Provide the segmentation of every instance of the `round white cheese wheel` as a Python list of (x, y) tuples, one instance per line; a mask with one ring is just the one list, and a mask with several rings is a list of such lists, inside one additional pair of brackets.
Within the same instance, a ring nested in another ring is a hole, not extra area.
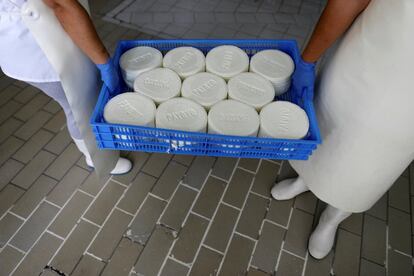
[(253, 107), (259, 111), (264, 105), (268, 104), (274, 100), (275, 96), (275, 91), (272, 83), (263, 77), (255, 73), (241, 73), (235, 77), (231, 78), (228, 83), (229, 97), (231, 99), (237, 100)]
[(233, 100), (226, 100), (218, 103), (211, 108), (208, 117), (208, 123), (209, 133), (214, 134), (241, 136), (249, 136), (256, 137), (259, 129), (259, 116), (256, 110), (252, 107), (240, 102)]
[(208, 110), (212, 106), (218, 102), (227, 98), (227, 85), (224, 79), (216, 75), (209, 73), (199, 73), (188, 78), (184, 80), (182, 87), (182, 96), (193, 100), (200, 104)]
[(123, 78), (127, 85), (132, 88), (136, 77), (144, 72), (157, 68), (162, 67), (163, 58), (162, 53), (158, 50), (151, 47), (142, 46), (140, 47), (132, 48), (124, 53), (121, 57), (119, 62), (121, 69)]
[(269, 138), (292, 139), (302, 139), (307, 135), (309, 128), (309, 120), (305, 111), (300, 107), (292, 103), (284, 101), (278, 101), (269, 104), (262, 109), (260, 113), (260, 128), (259, 137)]
[(135, 125), (140, 126), (154, 127), (154, 122), (156, 110), (156, 106), (152, 100), (144, 96), (132, 92), (128, 92), (116, 96), (109, 101), (105, 106), (103, 115), (106, 122), (110, 123), (119, 124)]
[(177, 130), (197, 132), (206, 132), (207, 126), (207, 113), (204, 108), (195, 102), (191, 100), (183, 98), (173, 98), (159, 105), (156, 115), (156, 124), (157, 128), (173, 129)]
[(166, 101), (172, 98), (180, 96), (181, 86), (181, 80), (179, 76), (175, 72), (170, 69), (166, 68), (158, 68), (153, 70), (143, 73), (137, 77), (134, 83), (134, 91), (138, 93), (148, 97), (153, 100), (158, 104)]
[(241, 49), (235, 46), (228, 45), (225, 45), (214, 48), (208, 52), (206, 59), (206, 71), (215, 74), (222, 77), (227, 80), (243, 72), (248, 71), (249, 67), (249, 58), (247, 54)]
[(163, 60), (163, 67), (172, 69), (183, 79), (195, 74), (201, 72), (205, 71), (205, 57), (203, 53), (199, 50), (193, 47), (179, 47), (169, 51), (165, 56)]
[(271, 81), (275, 88), (277, 96), (284, 93), (289, 89), (291, 77), (295, 69), (294, 61), (292, 59), (289, 55), (281, 51), (277, 50), (264, 50), (259, 52), (253, 56), (250, 62), (250, 71), (258, 74), (262, 76)]

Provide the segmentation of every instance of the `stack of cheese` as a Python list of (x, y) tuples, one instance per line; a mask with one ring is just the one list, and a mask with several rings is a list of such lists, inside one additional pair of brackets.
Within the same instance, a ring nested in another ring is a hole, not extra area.
[(274, 101), (275, 97), (289, 90), (294, 67), (294, 63), (290, 56), (278, 50), (264, 50), (254, 55), (251, 60), (243, 50), (235, 46), (225, 45), (211, 49), (206, 56), (198, 49), (191, 47), (181, 47), (171, 50), (163, 57), (161, 52), (151, 47), (138, 47), (125, 52), (120, 59), (120, 65), (124, 81), (135, 91), (118, 95), (109, 101), (105, 108), (104, 117), (107, 122), (163, 128), (169, 129), (227, 135), (297, 139), (305, 137), (309, 128), (309, 121), (307, 115), (299, 106), (283, 101)]

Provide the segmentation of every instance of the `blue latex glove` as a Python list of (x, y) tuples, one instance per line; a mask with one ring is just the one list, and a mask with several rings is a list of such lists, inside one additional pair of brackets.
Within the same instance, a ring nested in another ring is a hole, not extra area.
[(96, 65), (100, 72), (102, 80), (109, 90), (112, 95), (117, 94), (117, 93), (120, 88), (120, 80), (119, 76), (118, 71), (114, 63), (112, 58), (109, 58), (107, 63), (103, 64), (98, 64)]
[(297, 91), (299, 91), (300, 95), (308, 97), (309, 100), (313, 100), (313, 93), (310, 92), (312, 91), (308, 91), (307, 95), (303, 95), (305, 86), (306, 87), (314, 87), (315, 71), (315, 63), (310, 63), (306, 62), (301, 59), (299, 63), (296, 66), (295, 71), (293, 75), (293, 88)]

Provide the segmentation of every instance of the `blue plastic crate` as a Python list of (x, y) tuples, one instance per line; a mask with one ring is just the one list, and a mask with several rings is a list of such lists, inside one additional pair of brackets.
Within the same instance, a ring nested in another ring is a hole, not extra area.
[[(175, 154), (234, 157), (251, 158), (260, 158), (284, 160), (307, 160), (308, 158), (321, 142), (320, 134), (313, 105), (313, 87), (304, 87), (298, 91), (292, 86), (289, 91), (276, 99), (292, 102), (302, 107), (309, 117), (310, 127), (308, 135), (302, 140), (276, 139), (218, 135), (134, 126), (106, 123), (103, 118), (103, 111), (106, 104), (114, 95), (110, 95), (107, 87), (103, 86), (90, 123), (96, 136), (98, 147), (102, 149), (110, 149), (132, 151), (157, 152)], [(158, 49), (164, 54), (172, 49), (183, 46), (192, 46), (201, 50), (205, 54), (214, 47), (222, 45), (235, 45), (244, 50), (250, 57), (261, 50), (270, 49), (278, 49), (290, 55), (296, 64), (302, 62), (296, 41), (290, 40), (137, 40), (135, 41), (120, 41), (114, 56), (114, 60), (118, 65), (120, 57), (125, 51), (138, 46), (150, 46)], [(119, 90), (125, 92), (129, 90), (124, 82)], [(314, 77), (314, 72), (310, 72), (309, 76)]]

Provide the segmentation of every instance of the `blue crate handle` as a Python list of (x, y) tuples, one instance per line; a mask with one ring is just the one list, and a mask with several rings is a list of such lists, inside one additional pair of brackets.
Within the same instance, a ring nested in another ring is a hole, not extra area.
[[(295, 63), (296, 68), (292, 80), (292, 85), (288, 92), (278, 97), (277, 100), (290, 101), (302, 107), (309, 117), (310, 127), (307, 137), (301, 140), (279, 139), (218, 135), (153, 128), (106, 123), (103, 118), (103, 110), (105, 105), (114, 95), (110, 95), (108, 89), (103, 85), (95, 109), (91, 118), (91, 125), (96, 137), (98, 147), (102, 149), (110, 149), (134, 151), (157, 152), (173, 154), (185, 154), (205, 156), (219, 156), (249, 158), (263, 158), (285, 160), (307, 160), (321, 142), (321, 138), (313, 105), (313, 96), (315, 72), (313, 65), (305, 63), (301, 58), (296, 41), (292, 40), (137, 40), (133, 41), (119, 41), (113, 60), (118, 63), (121, 56), (125, 51), (138, 46), (147, 46), (156, 48), (165, 53), (172, 49), (183, 46), (190, 46), (198, 48), (206, 54), (212, 48), (222, 45), (234, 45), (243, 49), (250, 57), (261, 50), (270, 49), (277, 49), (285, 52), (291, 56)], [(120, 91), (127, 92), (127, 85), (122, 81)], [(118, 73), (122, 80), (120, 68), (118, 66)]]

